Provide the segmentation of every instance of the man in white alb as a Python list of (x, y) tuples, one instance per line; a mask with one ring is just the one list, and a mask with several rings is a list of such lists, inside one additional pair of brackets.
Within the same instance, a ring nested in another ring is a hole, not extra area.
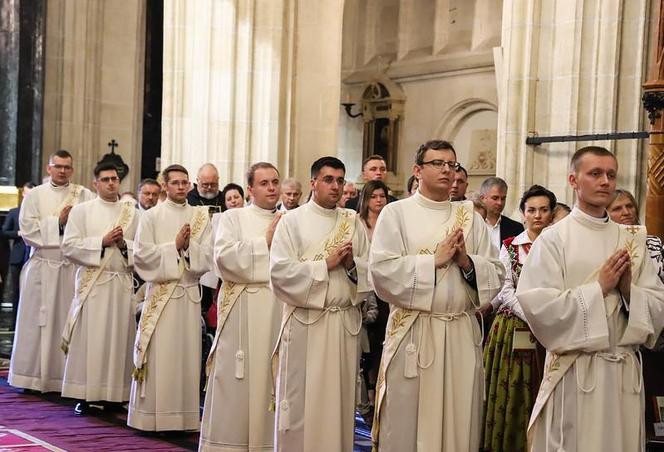
[(336, 157), (322, 157), (313, 164), (311, 170), (312, 200), (280, 219), (275, 233), (270, 254), (270, 278), (275, 295), (284, 305), (280, 337), (277, 343), (278, 363), (276, 406), (276, 450), (286, 452), (322, 451), (339, 452), (352, 452), (354, 435), (355, 389), (359, 360), (359, 336), (361, 325), (360, 303), (370, 288), (367, 277), (368, 240), (359, 219), (352, 210), (336, 207), (344, 186), (345, 166)]
[(187, 170), (180, 165), (171, 165), (162, 171), (167, 200), (142, 214), (134, 245), (134, 265), (137, 272), (148, 285), (134, 347), (134, 367), (127, 424), (135, 429), (150, 431), (179, 430), (198, 430), (200, 425), (199, 387), (202, 345), (199, 277), (212, 267), (212, 237), (207, 206), (193, 207), (186, 202), (190, 184)]
[(500, 290), (504, 276), (504, 269), (491, 242), (487, 228), (470, 201), (449, 202), (449, 192), (458, 164), (453, 147), (447, 141), (435, 140), (423, 144), (417, 151), (413, 172), (419, 181), (418, 191), (410, 197), (387, 205), (378, 217), (370, 253), (370, 270), (377, 295), (391, 306), (381, 364), (377, 382), (373, 440), (379, 451), (475, 452), (479, 450), (484, 383), (482, 355), (482, 333), (475, 314), (480, 306), (487, 305)]
[(22, 271), (21, 279), (22, 283), (17, 323), (13, 347), (8, 381), (13, 386), (44, 392), (61, 392), (64, 369), (64, 355), (60, 349), (62, 333), (74, 292), (75, 267), (63, 255), (60, 246), (71, 208), (77, 203), (93, 199), (94, 195), (88, 189), (69, 182), (74, 172), (72, 155), (66, 150), (58, 150), (50, 156), (47, 171), (51, 180), (35, 188), (23, 202), (19, 219), (21, 236), (28, 246), (33, 248), (32, 255)]
[(271, 163), (259, 162), (250, 167), (247, 174), (247, 188), (254, 202), (247, 207), (227, 210), (221, 216), (215, 237), (214, 259), (219, 275), (223, 281), (219, 294), (216, 337), (208, 361), (209, 377), (199, 444), (199, 451), (265, 451), (273, 449), (274, 423), (274, 411), (270, 408), (272, 404), (272, 384), (271, 355), (279, 330), (281, 315), (281, 305), (274, 301), (269, 285), (269, 269), (270, 249), (275, 229), (282, 214), (275, 209), (279, 198), (279, 173)]
[(95, 199), (75, 206), (72, 210), (66, 227), (62, 246), (65, 256), (77, 265), (75, 292), (63, 334), (62, 348), (66, 355), (62, 396), (80, 400), (74, 411), (78, 415), (86, 414), (90, 401), (124, 402), (129, 400), (132, 365), (132, 351), (136, 328), (135, 311), (132, 300), (133, 288), (132, 268), (133, 262), (133, 241), (138, 223), (138, 212), (133, 203), (117, 201), (120, 182), (116, 167), (111, 163), (101, 163), (94, 170), (94, 185), (99, 196)]
[(544, 376), (531, 417), (528, 433), (530, 451), (603, 452), (643, 451), (645, 438), (643, 380), (639, 346), (653, 347), (664, 325), (664, 288), (646, 248), (646, 232), (644, 227), (619, 225), (610, 220), (606, 211), (615, 190), (618, 166), (615, 156), (604, 148), (591, 146), (579, 149), (572, 158), (568, 180), (577, 195), (577, 203), (570, 215), (543, 231), (532, 247), (519, 279), (517, 297), (533, 333), (547, 350)]

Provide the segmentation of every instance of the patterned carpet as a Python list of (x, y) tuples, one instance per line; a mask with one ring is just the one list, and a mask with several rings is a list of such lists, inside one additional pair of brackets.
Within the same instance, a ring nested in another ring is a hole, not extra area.
[[(112, 412), (96, 411), (94, 415), (78, 417), (73, 414), (73, 402), (56, 394), (26, 394), (22, 390), (10, 387), (6, 380), (7, 370), (0, 372), (0, 451), (92, 451), (146, 450), (157, 451), (174, 451), (197, 450), (198, 433), (143, 433), (126, 427), (126, 412), (120, 409)], [(370, 452), (371, 444), (366, 426), (358, 419), (355, 447), (355, 452)]]

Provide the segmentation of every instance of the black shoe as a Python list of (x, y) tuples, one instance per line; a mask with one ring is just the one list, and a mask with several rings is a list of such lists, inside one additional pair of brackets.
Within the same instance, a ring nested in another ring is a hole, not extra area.
[(89, 405), (86, 401), (82, 401), (77, 403), (74, 409), (74, 414), (78, 416), (84, 416), (88, 414), (89, 410)]

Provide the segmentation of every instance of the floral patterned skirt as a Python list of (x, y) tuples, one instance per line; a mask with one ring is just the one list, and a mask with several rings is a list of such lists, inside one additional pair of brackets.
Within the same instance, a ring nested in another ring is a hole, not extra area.
[(545, 352), (539, 343), (535, 342), (536, 348), (532, 350), (513, 350), (514, 330), (519, 329), (527, 329), (528, 325), (508, 310), (500, 310), (493, 323), (484, 352), (484, 364), (486, 384), (486, 398), (484, 408), (485, 417), (482, 446), (485, 452), (518, 452), (527, 450), (527, 440), (526, 436), (528, 423), (541, 381), (543, 372)]

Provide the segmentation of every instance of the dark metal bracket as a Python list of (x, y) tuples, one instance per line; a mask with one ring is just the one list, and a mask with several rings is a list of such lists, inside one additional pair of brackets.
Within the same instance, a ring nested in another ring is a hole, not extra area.
[(613, 141), (617, 140), (634, 139), (642, 139), (649, 138), (651, 132), (643, 131), (637, 132), (621, 132), (598, 134), (575, 135), (557, 136), (530, 136), (526, 138), (526, 145), (540, 145), (544, 143), (571, 142), (584, 141), (596, 141), (609, 140)]

